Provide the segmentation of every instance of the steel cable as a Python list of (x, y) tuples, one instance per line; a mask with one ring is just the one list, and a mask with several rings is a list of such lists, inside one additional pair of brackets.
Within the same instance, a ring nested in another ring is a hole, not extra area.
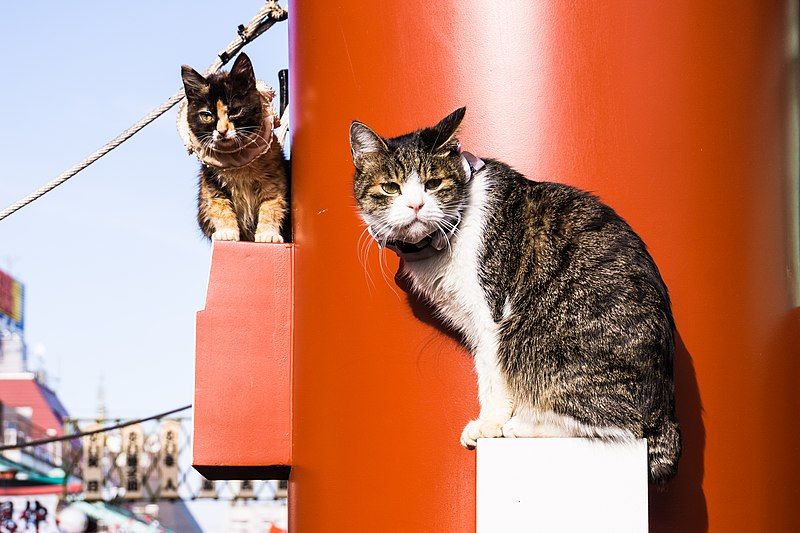
[[(157, 107), (135, 124), (124, 131), (80, 162), (23, 198), (0, 211), (0, 221), (41, 197), (65, 182), (95, 162), (120, 145), (181, 101), (184, 97), (184, 90), (181, 89), (166, 101)], [(213, 73), (223, 66), (247, 44), (262, 34), (276, 23), (285, 20), (289, 13), (274, 0), (267, 0), (265, 4), (247, 25), (239, 25), (238, 30), (238, 35), (223, 51), (219, 53), (217, 58), (203, 74), (207, 75)]]

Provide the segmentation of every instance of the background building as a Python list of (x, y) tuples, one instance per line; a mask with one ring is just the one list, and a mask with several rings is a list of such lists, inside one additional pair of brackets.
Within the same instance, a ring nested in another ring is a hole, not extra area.
[(0, 269), (0, 373), (15, 372), (25, 372), (27, 368), (27, 353), (23, 335), (24, 329), (24, 285)]
[[(0, 270), (0, 444), (13, 445), (65, 434), (65, 423), (68, 413), (56, 394), (45, 382), (43, 373), (30, 372), (24, 335), (24, 285), (6, 273)], [(0, 501), (7, 509), (12, 503), (15, 510), (12, 517), (20, 524), (19, 515), (26, 506), (36, 507), (37, 503), (48, 510), (45, 528), (52, 526), (59, 497), (66, 492), (77, 492), (80, 488), (78, 480), (65, 474), (69, 469), (67, 463), (73, 443), (66, 441), (0, 451)]]

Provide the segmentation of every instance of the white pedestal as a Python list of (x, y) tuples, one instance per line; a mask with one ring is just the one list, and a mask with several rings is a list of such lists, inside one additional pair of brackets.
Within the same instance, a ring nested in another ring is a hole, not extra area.
[(596, 439), (544, 438), (500, 439), (479, 439), (477, 449), (477, 533), (572, 533), (644, 533), (648, 528), (647, 446), (644, 439), (622, 444), (607, 443)]

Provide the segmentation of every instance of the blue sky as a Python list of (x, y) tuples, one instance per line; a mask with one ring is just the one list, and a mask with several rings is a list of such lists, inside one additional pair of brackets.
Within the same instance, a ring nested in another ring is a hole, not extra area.
[[(117, 417), (143, 416), (192, 402), (195, 312), (203, 307), (210, 259), (210, 245), (202, 239), (195, 221), (197, 160), (187, 155), (175, 131), (174, 109), (113, 152), (54, 191), (0, 223), (0, 266), (26, 284), (26, 339), (32, 352), (44, 350), (44, 366), (56, 379), (56, 389), (72, 416), (94, 416), (99, 378), (104, 377), (108, 414)], [(233, 36), (237, 25), (248, 21), (262, 4), (259, 0), (154, 2), (17, 2), (0, 17), (0, 44), (5, 51), (2, 90), (4, 128), (0, 128), (0, 208), (10, 204), (80, 160), (140, 118), (180, 88), (180, 65), (186, 62), (202, 72)], [(258, 77), (277, 88), (277, 71), (288, 64), (287, 23), (280, 23), (247, 47)]]

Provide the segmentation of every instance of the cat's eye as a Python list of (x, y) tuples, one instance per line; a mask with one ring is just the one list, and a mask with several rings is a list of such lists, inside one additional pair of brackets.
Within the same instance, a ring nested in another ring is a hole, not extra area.
[(208, 123), (212, 122), (214, 117), (212, 113), (208, 111), (203, 111), (199, 113), (199, 115), (200, 121), (204, 123)]
[(400, 187), (398, 183), (392, 182), (386, 182), (381, 184), (382, 190), (387, 194), (393, 195), (400, 192)]
[(432, 191), (438, 189), (441, 185), (443, 180), (439, 179), (431, 179), (425, 182), (425, 190), (428, 191)]

